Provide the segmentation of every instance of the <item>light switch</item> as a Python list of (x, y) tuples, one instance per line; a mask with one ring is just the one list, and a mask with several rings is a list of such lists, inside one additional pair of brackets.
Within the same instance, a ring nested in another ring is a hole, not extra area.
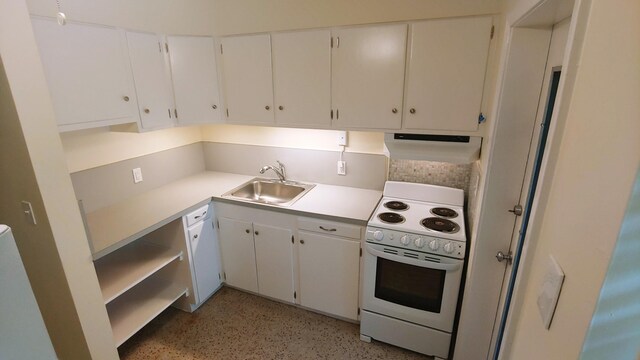
[(550, 254), (547, 267), (537, 300), (538, 309), (543, 321), (545, 328), (549, 329), (556, 307), (565, 275), (555, 259)]
[(27, 201), (21, 201), (21, 206), (24, 214), (27, 219), (28, 222), (34, 225), (36, 225), (37, 224), (34, 212), (33, 211), (31, 203)]
[(135, 168), (131, 171), (133, 172), (134, 183), (138, 183), (143, 181), (142, 172), (141, 173), (141, 168)]

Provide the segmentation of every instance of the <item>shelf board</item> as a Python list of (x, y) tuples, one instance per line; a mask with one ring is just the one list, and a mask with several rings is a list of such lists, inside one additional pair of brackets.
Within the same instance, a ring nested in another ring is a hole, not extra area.
[(186, 287), (171, 283), (152, 277), (137, 286), (111, 302), (107, 307), (116, 346), (119, 346), (184, 294), (188, 291)]
[(182, 252), (141, 241), (138, 241), (122, 248), (112, 254), (95, 261), (94, 265), (97, 273), (105, 304), (110, 302), (173, 261), (181, 257)]

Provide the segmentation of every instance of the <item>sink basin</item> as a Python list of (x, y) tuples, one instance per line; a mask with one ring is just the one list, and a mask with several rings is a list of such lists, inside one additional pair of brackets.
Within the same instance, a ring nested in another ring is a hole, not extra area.
[(289, 206), (291, 205), (314, 187), (316, 185), (289, 181), (281, 182), (277, 180), (269, 179), (255, 178), (222, 195), (222, 197), (252, 202), (284, 206)]

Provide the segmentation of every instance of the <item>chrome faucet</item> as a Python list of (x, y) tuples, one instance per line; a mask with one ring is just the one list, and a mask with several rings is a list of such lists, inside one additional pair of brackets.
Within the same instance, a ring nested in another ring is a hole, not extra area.
[(272, 170), (276, 173), (278, 177), (280, 182), (285, 182), (286, 180), (286, 176), (285, 167), (280, 161), (276, 160), (278, 166), (277, 168), (270, 165), (265, 166), (260, 169), (260, 174), (264, 174), (267, 170)]

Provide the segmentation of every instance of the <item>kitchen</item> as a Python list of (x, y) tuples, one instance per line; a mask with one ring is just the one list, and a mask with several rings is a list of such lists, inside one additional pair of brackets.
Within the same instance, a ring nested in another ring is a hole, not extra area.
[[(326, 169), (318, 169), (316, 174), (309, 174), (305, 172), (314, 172), (314, 168), (309, 169), (308, 162), (306, 166), (303, 160), (300, 164), (280, 158), (287, 167), (291, 179), (303, 181), (317, 174), (332, 174), (322, 181), (316, 180), (311, 182), (330, 183), (333, 181), (351, 181), (353, 175), (368, 179), (358, 167), (360, 161), (376, 163), (380, 158), (384, 159), (382, 133), (361, 133), (357, 131), (348, 131), (349, 148), (343, 155), (347, 163), (347, 177), (341, 177), (335, 173), (335, 162), (340, 159), (339, 149), (334, 146), (336, 137), (333, 131), (322, 132), (310, 130), (294, 130), (271, 128), (255, 128), (231, 125), (210, 125), (202, 127), (188, 127), (153, 131), (139, 134), (116, 132), (104, 130), (88, 130), (76, 133), (72, 132), (59, 135), (54, 131), (50, 133), (41, 131), (41, 127), (30, 129), (38, 135), (34, 138), (28, 137), (29, 129), (23, 126), (24, 138), (32, 146), (37, 146), (30, 141), (36, 141), (41, 144), (48, 144), (41, 150), (47, 153), (46, 162), (36, 161), (34, 149), (30, 151), (32, 158), (25, 163), (32, 163), (35, 169), (41, 166), (39, 171), (43, 171), (50, 180), (45, 183), (38, 181), (38, 186), (43, 194), (50, 187), (60, 199), (50, 205), (64, 209), (63, 204), (69, 206), (68, 211), (60, 210), (61, 215), (77, 211), (73, 189), (61, 191), (60, 184), (66, 184), (70, 187), (69, 173), (74, 173), (99, 166), (155, 153), (163, 150), (176, 149), (182, 146), (204, 142), (206, 146), (224, 146), (224, 151), (232, 147), (239, 153), (247, 153), (247, 148), (259, 146), (258, 151), (252, 152), (256, 158), (245, 164), (221, 162), (218, 157), (211, 162), (228, 168), (246, 166), (247, 170), (227, 170), (227, 172), (256, 175), (261, 166), (274, 164), (281, 154), (286, 156), (288, 152), (276, 147), (295, 149), (302, 146), (304, 150), (318, 150), (327, 160), (318, 161), (318, 166), (326, 166)], [(192, 13), (183, 15), (192, 21), (174, 21), (166, 21), (174, 18), (170, 16), (181, 14), (186, 10), (181, 8), (166, 14), (167, 18), (153, 20), (147, 16), (134, 16), (134, 14), (145, 14), (144, 8), (130, 9), (126, 16), (113, 16), (110, 20), (110, 7), (103, 8), (98, 11), (81, 6), (73, 7), (69, 2), (66, 10), (72, 20), (71, 15), (90, 23), (104, 23), (129, 29), (153, 31), (169, 34), (191, 33), (220, 34), (249, 33), (305, 28), (315, 28), (354, 24), (368, 24), (378, 22), (398, 21), (414, 19), (425, 19), (435, 17), (455, 17), (486, 14), (499, 14), (502, 8), (495, 2), (474, 2), (460, 9), (455, 6), (423, 5), (421, 15), (414, 14), (417, 6), (398, 7), (403, 14), (386, 14), (389, 8), (384, 6), (374, 7), (369, 15), (356, 11), (356, 4), (353, 11), (343, 11), (342, 14), (352, 14), (353, 18), (343, 19), (321, 6), (306, 14), (307, 18), (298, 19), (284, 15), (278, 21), (276, 16), (253, 17), (240, 21), (245, 15), (239, 14), (244, 11), (224, 2), (218, 2), (216, 10), (220, 15), (213, 24), (224, 29), (193, 29), (199, 24), (203, 26), (215, 26), (205, 19), (207, 12), (202, 9), (194, 8)], [(67, 248), (58, 243), (56, 252), (60, 252), (60, 259), (44, 259), (54, 266), (56, 261), (61, 261), (63, 268), (81, 269), (86, 265), (86, 255), (72, 256), (64, 251), (79, 251)], [(499, 63), (497, 59), (499, 55), (495, 49), (492, 56), (497, 57), (489, 61), (489, 89), (498, 82), (496, 75)], [(91, 283), (89, 279), (78, 274), (67, 273), (68, 281), (76, 281), (99, 293), (95, 283)], [(378, 189), (381, 190), (381, 182), (384, 182), (386, 174), (385, 166), (375, 165), (365, 165), (364, 170), (372, 169), (378, 178)], [(75, 232), (73, 236), (59, 234), (55, 237), (82, 239), (84, 230), (81, 224), (80, 228), (70, 227), (64, 231)], [(92, 295), (90, 291), (82, 291), (81, 287), (70, 290), (69, 297), (79, 296), (85, 299), (91, 299)], [(523, 4), (508, 3), (504, 14), (518, 14), (522, 12)], [(50, 15), (56, 12), (52, 4), (42, 2), (41, 15)], [(143, 166), (144, 178), (141, 186), (153, 186), (154, 175), (148, 174)], [(626, 177), (620, 178), (620, 188), (629, 189), (629, 180), (634, 169), (630, 169)], [(51, 176), (57, 172), (51, 171), (56, 165), (65, 169), (58, 179)], [(479, 134), (485, 137), (490, 137), (486, 124), (480, 127)], [(3, 61), (6, 68), (11, 64), (4, 57), (9, 57), (11, 52), (6, 53), (3, 47)], [(127, 183), (122, 187), (123, 192), (133, 185), (128, 172)], [(72, 310), (78, 314), (79, 321), (83, 322), (83, 309)], [(625, 203), (629, 193), (619, 195), (620, 204)], [(58, 211), (50, 210), (45, 212), (52, 220)], [(261, 9), (268, 13), (268, 9), (254, 3), (251, 9)], [(82, 327), (101, 327), (98, 323), (86, 324)], [(603, 276), (608, 258), (600, 260), (604, 263), (601, 276)], [(7, 71), (10, 82), (17, 73)], [(52, 156), (55, 145), (60, 152), (57, 157)], [(77, 305), (87, 307), (84, 311), (90, 311), (91, 300), (84, 305)], [(595, 303), (598, 289), (593, 288), (593, 303)], [(488, 105), (487, 114), (490, 122), (492, 111)], [(19, 94), (14, 93), (14, 101), (19, 104)], [(292, 24), (291, 22), (304, 20), (304, 25)], [(591, 310), (585, 310), (585, 317), (590, 318)], [(564, 288), (562, 301), (569, 296)], [(317, 14), (325, 14), (326, 18), (323, 22)], [(482, 101), (491, 104), (490, 98), (484, 97)], [(485, 89), (485, 93), (490, 97), (493, 91)], [(561, 262), (566, 273), (566, 259)], [(44, 213), (44, 209), (36, 209), (35, 213)], [(631, 130), (621, 131), (626, 134), (634, 134)], [(390, 167), (403, 168), (392, 162)], [(579, 350), (579, 344), (572, 347), (573, 351)], [(60, 149), (60, 136), (65, 150)], [(633, 146), (637, 146), (632, 139), (628, 139)], [(304, 138), (306, 143), (295, 143)], [(581, 344), (582, 338), (573, 340)], [(100, 334), (102, 330), (96, 329), (95, 334)], [(101, 302), (103, 300), (94, 298), (93, 301)], [(501, 25), (496, 30), (501, 34)], [(38, 3), (34, 2), (31, 6), (37, 7)], [(272, 10), (282, 11), (285, 9), (277, 8)], [(103, 201), (110, 195), (104, 194)], [(13, 85), (11, 91), (18, 91)], [(271, 151), (261, 157), (264, 151)], [(157, 23), (162, 23), (164, 27), (159, 27)], [(43, 79), (31, 83), (41, 83)], [(219, 153), (212, 149), (211, 154)], [(236, 145), (218, 145), (232, 143)], [(89, 337), (86, 341), (95, 341)], [(101, 344), (92, 344), (100, 348)], [(105, 350), (105, 354), (114, 350)], [(274, 137), (265, 136), (273, 133)], [(17, 16), (13, 21), (17, 19), (24, 19)], [(326, 139), (315, 138), (326, 136)], [(470, 220), (471, 224), (478, 220)], [(77, 295), (72, 291), (80, 291)], [(86, 334), (92, 333), (85, 329)], [(203, 19), (199, 22), (193, 19)], [(32, 108), (28, 111), (38, 111)], [(463, 323), (466, 317), (462, 315)], [(308, 142), (309, 137), (314, 141)], [(74, 275), (80, 278), (73, 279)], [(625, 206), (620, 205), (619, 210)], [(73, 199), (73, 204), (68, 202)], [(483, 284), (478, 282), (478, 287)], [(27, 91), (33, 93), (33, 89)], [(213, 145), (207, 143), (219, 143)], [(355, 186), (344, 183), (347, 186)]]

